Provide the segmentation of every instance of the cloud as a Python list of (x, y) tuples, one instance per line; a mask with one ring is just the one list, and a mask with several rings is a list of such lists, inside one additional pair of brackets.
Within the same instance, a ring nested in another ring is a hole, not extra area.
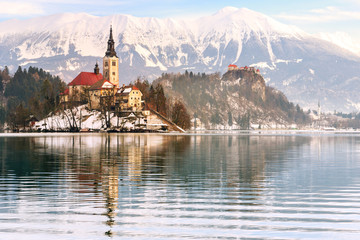
[(0, 2), (0, 15), (11, 16), (31, 16), (35, 15), (44, 14), (44, 10), (40, 5), (28, 2), (21, 2), (15, 1), (13, 2), (7, 1), (3, 2)]
[(360, 20), (360, 12), (356, 11), (348, 11), (340, 10), (339, 8), (331, 6), (328, 6), (328, 7), (320, 9), (313, 9), (309, 11), (309, 12), (302, 15), (298, 15), (280, 14), (275, 16), (275, 17), (286, 20), (295, 21), (317, 22), (324, 22), (339, 21), (356, 20)]
[(360, 6), (360, 1), (358, 0), (342, 0), (340, 1), (341, 3), (346, 2), (356, 5)]
[(356, 54), (360, 56), (360, 41), (357, 41), (348, 34), (349, 33), (341, 32), (328, 33), (320, 32), (322, 33), (318, 33), (317, 36), (322, 39), (333, 43)]
[(85, 6), (87, 5), (98, 6), (118, 6), (132, 3), (132, 1), (130, 0), (100, 0), (102, 1), (96, 0), (54, 0), (48, 1), (50, 0), (30, 0), (26, 2), (31, 2), (31, 4), (35, 4), (42, 5), (46, 4), (47, 5), (71, 6), (76, 5), (81, 5)]

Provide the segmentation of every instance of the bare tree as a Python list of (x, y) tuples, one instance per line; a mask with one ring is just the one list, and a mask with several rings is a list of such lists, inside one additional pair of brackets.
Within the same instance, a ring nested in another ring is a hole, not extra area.
[(115, 107), (115, 95), (116, 91), (115, 86), (113, 88), (103, 89), (101, 93), (100, 100), (101, 111), (102, 113), (103, 118), (105, 121), (106, 128), (110, 128), (111, 126), (111, 121), (110, 123), (111, 115), (112, 111)]

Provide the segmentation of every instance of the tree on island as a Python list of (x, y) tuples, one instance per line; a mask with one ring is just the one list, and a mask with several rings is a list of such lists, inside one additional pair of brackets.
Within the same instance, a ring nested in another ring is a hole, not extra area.
[(62, 112), (64, 115), (67, 121), (69, 128), (70, 131), (72, 132), (76, 132), (80, 130), (80, 121), (78, 124), (76, 117), (79, 111), (78, 107), (79, 103), (78, 104), (77, 94), (79, 94), (79, 90), (77, 89), (72, 90), (74, 91), (73, 93), (69, 98), (66, 106), (63, 105), (62, 108)]
[(114, 104), (114, 100), (116, 91), (115, 90), (115, 85), (114, 88), (107, 89), (102, 91), (100, 99), (100, 102), (102, 117), (104, 120), (106, 129), (111, 127), (111, 123), (110, 121), (111, 119), (112, 107)]
[(54, 112), (59, 106), (59, 93), (65, 89), (65, 84), (59, 77), (51, 75), (40, 68), (30, 67), (27, 69), (18, 68), (13, 77), (9, 76), (7, 67), (2, 71), (0, 71), (0, 78), (2, 79), (2, 83), (6, 82), (4, 93), (6, 100), (6, 118), (9, 125), (16, 126), (20, 125), (16, 121), (14, 117), (15, 112), (22, 108), (27, 115), (27, 119), (29, 119), (31, 114), (38, 119), (41, 119), (48, 115), (50, 112)]

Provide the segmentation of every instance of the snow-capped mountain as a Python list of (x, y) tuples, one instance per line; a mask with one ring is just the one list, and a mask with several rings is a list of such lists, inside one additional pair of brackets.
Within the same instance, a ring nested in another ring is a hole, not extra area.
[(92, 71), (96, 61), (101, 62), (106, 50), (110, 24), (112, 24), (117, 55), (120, 63), (120, 82), (126, 83), (134, 80), (139, 76), (144, 76), (150, 80), (164, 72), (182, 72), (186, 70), (196, 72), (225, 72), (229, 64), (253, 66), (259, 68), (268, 84), (285, 92), (289, 99), (305, 107), (316, 109), (319, 100), (323, 110), (347, 111), (360, 110), (360, 67), (360, 56), (354, 52), (348, 51), (345, 46), (340, 46), (325, 38), (311, 35), (293, 26), (288, 26), (260, 13), (249, 10), (227, 7), (212, 15), (195, 20), (185, 21), (171, 19), (139, 18), (127, 15), (118, 15), (98, 17), (87, 14), (60, 14), (26, 20), (11, 20), (0, 23), (0, 66), (7, 66), (14, 70), (19, 65), (24, 67), (33, 66), (41, 67), (69, 82), (81, 71)]

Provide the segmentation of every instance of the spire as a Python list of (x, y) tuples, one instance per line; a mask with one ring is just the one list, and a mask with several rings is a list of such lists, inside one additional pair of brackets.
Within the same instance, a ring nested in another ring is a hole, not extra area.
[(112, 25), (110, 25), (110, 32), (109, 41), (111, 39), (113, 41), (112, 26)]
[(117, 57), (116, 55), (113, 37), (112, 30), (112, 24), (110, 27), (110, 35), (109, 37), (107, 50), (105, 56), (112, 57)]
[(99, 71), (98, 62), (96, 62), (94, 70), (94, 72), (97, 76), (99, 73)]

